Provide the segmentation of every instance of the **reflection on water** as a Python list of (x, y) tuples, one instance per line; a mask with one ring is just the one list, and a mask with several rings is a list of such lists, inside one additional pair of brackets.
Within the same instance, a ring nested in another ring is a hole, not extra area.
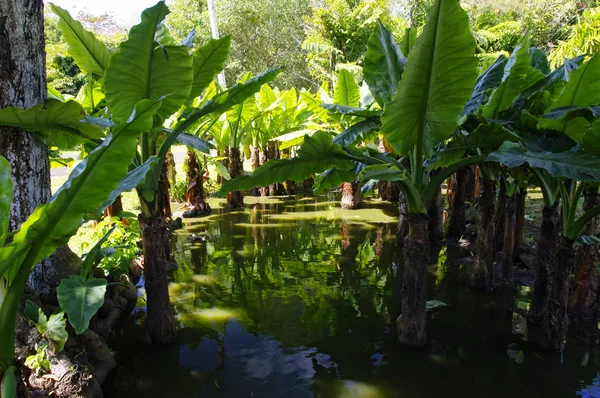
[(456, 246), (432, 248), (428, 287), (430, 298), (448, 305), (430, 312), (427, 348), (406, 351), (395, 344), (394, 323), (400, 307), (397, 277), (402, 258), (395, 246), (396, 207), (375, 201), (360, 211), (342, 211), (334, 201), (270, 199), (237, 212), (214, 212), (211, 217), (194, 220), (173, 237), (173, 251), (180, 268), (173, 273), (170, 289), (172, 301), (182, 327), (177, 341), (169, 346), (148, 348), (133, 343), (139, 335), (140, 309), (121, 324), (114, 342), (119, 368), (111, 374), (104, 390), (107, 397), (410, 397), (600, 397), (600, 379), (597, 375), (600, 352), (593, 347), (571, 344), (561, 358), (546, 354), (537, 349), (535, 330), (528, 330), (525, 319), (530, 291), (525, 286), (513, 292), (475, 293), (460, 285), (461, 260), (470, 254)]

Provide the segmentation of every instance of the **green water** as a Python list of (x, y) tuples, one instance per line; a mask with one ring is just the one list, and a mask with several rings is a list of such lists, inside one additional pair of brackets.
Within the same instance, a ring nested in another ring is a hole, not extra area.
[[(600, 351), (589, 345), (570, 343), (562, 356), (549, 355), (538, 349), (535, 330), (528, 330), (523, 314), (527, 313), (528, 287), (482, 294), (471, 292), (461, 281), (461, 259), (470, 254), (456, 245), (432, 248), (428, 284), (429, 300), (439, 300), (449, 306), (428, 313), (428, 346), (414, 351), (401, 348), (395, 343), (394, 322), (400, 311), (397, 276), (402, 259), (395, 242), (397, 211), (393, 205), (373, 201), (359, 211), (342, 211), (332, 199), (274, 200), (248, 205), (244, 211), (226, 213), (220, 208), (207, 218), (192, 220), (173, 237), (173, 253), (180, 267), (173, 275), (170, 291), (176, 313), (182, 327), (177, 341), (167, 346), (147, 348), (137, 343), (145, 304), (141, 298), (136, 311), (119, 325), (112, 345), (117, 354), (118, 369), (111, 374), (105, 386), (106, 397), (452, 397), (600, 397)], [(212, 202), (213, 210), (221, 203)]]

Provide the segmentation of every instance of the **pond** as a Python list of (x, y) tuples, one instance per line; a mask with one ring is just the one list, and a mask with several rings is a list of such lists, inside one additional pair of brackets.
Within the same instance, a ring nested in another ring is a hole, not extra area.
[(570, 342), (561, 357), (542, 352), (535, 341), (536, 329), (529, 330), (525, 319), (530, 291), (526, 286), (487, 293), (472, 293), (461, 280), (462, 259), (471, 254), (456, 244), (431, 248), (428, 288), (429, 299), (446, 305), (428, 312), (428, 345), (421, 349), (403, 349), (396, 344), (395, 322), (400, 310), (399, 281), (401, 251), (396, 248), (397, 209), (393, 204), (372, 200), (362, 210), (342, 211), (333, 197), (296, 200), (288, 198), (250, 199), (245, 211), (223, 212), (221, 201), (212, 201), (213, 216), (188, 221), (173, 237), (172, 249), (179, 268), (173, 272), (170, 294), (181, 328), (177, 342), (163, 347), (145, 347), (137, 342), (144, 310), (143, 289), (136, 310), (119, 324), (112, 344), (119, 365), (105, 384), (106, 397), (368, 397), (568, 397), (573, 396), (600, 397), (600, 351), (589, 345)]

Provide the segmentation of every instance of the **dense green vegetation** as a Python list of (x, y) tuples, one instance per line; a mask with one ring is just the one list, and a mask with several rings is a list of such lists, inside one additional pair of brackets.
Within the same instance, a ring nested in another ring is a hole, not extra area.
[[(352, 263), (366, 266), (360, 273), (386, 302), (398, 300), (395, 339), (404, 347), (420, 347), (427, 344), (428, 311), (446, 304), (428, 299), (428, 267), (438, 261), (429, 256), (442, 240), (449, 245), (465, 236), (468, 220), (475, 228), (466, 280), (471, 290), (488, 293), (501, 288), (513, 295), (523, 254), (533, 257), (526, 270), (534, 280), (527, 320), (541, 329), (540, 346), (558, 354), (571, 342), (569, 319), (596, 319), (598, 312), (597, 219), (600, 214), (600, 58), (598, 50), (598, 7), (591, 3), (537, 0), (526, 3), (448, 0), (401, 2), (374, 0), (219, 2), (217, 16), (222, 37), (212, 40), (204, 2), (178, 0), (169, 5), (161, 2), (143, 12), (140, 22), (126, 33), (108, 16), (81, 15), (78, 22), (65, 10), (53, 4), (45, 18), (49, 99), (43, 104), (24, 109), (13, 107), (0, 108), (0, 125), (34, 133), (55, 153), (77, 150), (79, 159), (64, 184), (15, 231), (8, 231), (14, 187), (22, 176), (11, 176), (10, 162), (0, 155), (0, 370), (3, 396), (14, 397), (20, 381), (16, 367), (24, 365), (40, 377), (52, 371), (52, 359), (62, 352), (69, 338), (93, 329), (94, 319), (107, 300), (115, 301), (108, 288), (116, 283), (129, 287), (143, 267), (145, 311), (143, 343), (168, 344), (175, 340), (180, 326), (193, 329), (196, 317), (229, 317), (230, 313), (189, 311), (199, 304), (195, 288), (206, 283), (169, 237), (177, 227), (177, 218), (216, 217), (207, 200), (209, 194), (225, 197), (224, 209), (234, 215), (245, 210), (245, 195), (260, 197), (341, 193), (340, 207), (345, 210), (363, 208), (363, 195), (376, 190), (381, 199), (399, 204), (398, 225), (394, 250), (400, 262), (397, 287), (391, 281), (392, 265), (373, 264), (383, 251), (383, 228), (376, 237), (360, 232), (363, 244), (351, 246), (350, 223), (343, 222), (339, 238), (312, 234), (308, 225), (287, 242), (278, 234), (258, 238), (258, 226), (265, 228), (255, 206), (252, 223), (232, 221), (230, 235), (218, 230), (224, 249), (215, 256), (230, 258), (234, 267), (251, 245), (258, 268), (267, 256), (273, 269), (285, 269), (260, 242), (331, 266), (319, 252), (319, 245), (338, 247), (343, 261), (336, 265), (344, 287), (353, 283)], [(50, 308), (35, 297), (22, 305), (32, 268), (71, 240), (85, 222), (87, 234), (77, 250), (86, 254), (56, 289), (57, 302)], [(16, 361), (14, 332), (21, 312), (43, 339), (22, 364)], [(543, 210), (531, 218), (540, 222), (534, 251), (523, 242), (527, 191), (533, 187), (541, 191)], [(304, 322), (327, 324), (330, 301), (343, 301), (344, 292), (325, 290), (328, 299), (311, 304), (315, 314)], [(122, 195), (134, 192), (136, 214), (123, 210)], [(174, 159), (174, 144), (186, 147), (183, 171)], [(232, 286), (244, 286), (240, 269), (235, 269)], [(255, 313), (262, 299), (244, 295)], [(228, 87), (220, 87), (215, 76), (225, 70)], [(242, 241), (233, 228), (253, 228)], [(264, 269), (255, 278), (269, 285)], [(204, 242), (207, 238), (195, 233), (188, 239)], [(218, 277), (228, 271), (208, 267)], [(185, 203), (173, 209), (171, 198)], [(300, 273), (296, 262), (288, 269)]]

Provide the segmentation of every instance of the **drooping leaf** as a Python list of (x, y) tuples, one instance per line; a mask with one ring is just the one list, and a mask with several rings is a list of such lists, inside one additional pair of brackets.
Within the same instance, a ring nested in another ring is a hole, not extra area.
[(544, 74), (534, 67), (530, 66), (530, 58), (529, 47), (530, 39), (527, 33), (514, 50), (505, 66), (501, 84), (497, 87), (491, 95), (489, 102), (484, 106), (483, 115), (488, 118), (493, 118), (497, 117), (499, 113), (509, 108), (513, 103), (520, 96), (523, 91), (545, 78)]
[(502, 54), (490, 67), (477, 78), (474, 90), (470, 99), (465, 106), (462, 113), (463, 115), (474, 114), (478, 112), (480, 106), (484, 101), (488, 90), (498, 87), (502, 81), (504, 73), (504, 68), (506, 64), (506, 57)]
[(73, 19), (67, 11), (60, 7), (50, 3), (50, 7), (55, 14), (59, 16), (58, 28), (62, 31), (63, 36), (69, 47), (69, 53), (81, 69), (89, 73), (103, 75), (109, 63), (110, 54), (105, 44), (101, 41), (92, 33), (84, 29), (80, 22)]
[(541, 71), (544, 75), (548, 75), (551, 71), (550, 65), (545, 53), (540, 49), (535, 47), (529, 48), (530, 56), (530, 65), (535, 68)]
[(334, 137), (333, 142), (342, 146), (350, 145), (355, 143), (360, 140), (365, 139), (365, 135), (373, 131), (377, 131), (381, 128), (381, 124), (379, 118), (370, 118), (360, 122), (353, 125), (341, 133)]
[(63, 312), (61, 312), (56, 314), (52, 314), (48, 319), (47, 326), (47, 330), (44, 336), (53, 343), (54, 343), (57, 354), (62, 351), (66, 342), (68, 338), (68, 333), (66, 329), (66, 320)]
[(340, 105), (352, 107), (358, 107), (360, 104), (360, 90), (351, 73), (348, 70), (342, 69), (337, 73), (337, 80), (334, 93), (334, 103)]
[(406, 180), (406, 173), (394, 165), (390, 164), (382, 164), (380, 165), (371, 165), (366, 167), (360, 172), (359, 177), (360, 181), (376, 180), (393, 181), (397, 181)]
[(319, 175), (314, 178), (314, 192), (317, 194), (325, 192), (335, 187), (339, 187), (342, 183), (355, 181), (357, 176), (358, 172), (356, 168), (347, 170), (341, 170), (337, 168), (331, 168)]
[(433, 145), (451, 136), (457, 126), (457, 119), (472, 93), (477, 74), (477, 60), (474, 55), (475, 51), (475, 41), (471, 35), (467, 16), (457, 0), (437, 0), (430, 10), (423, 32), (409, 56), (396, 94), (386, 108), (382, 117), (382, 131), (387, 137), (389, 142), (399, 154), (407, 154), (414, 147), (418, 145), (424, 150), (425, 155), (432, 155)]
[(476, 130), (467, 137), (466, 142), (466, 146), (470, 148), (477, 148), (483, 150), (484, 153), (498, 148), (506, 141), (518, 142), (522, 141), (520, 137), (512, 131), (496, 122), (490, 122), (489, 124), (485, 123), (480, 124)]
[(363, 67), (364, 79), (368, 85), (371, 92), (381, 107), (390, 102), (392, 97), (396, 92), (398, 84), (402, 77), (406, 60), (399, 47), (395, 41), (391, 32), (385, 28), (380, 21), (375, 28), (369, 39)]
[(304, 130), (300, 130), (288, 133), (272, 138), (271, 140), (280, 142), (279, 149), (286, 149), (291, 147), (301, 145), (304, 141), (305, 136), (312, 136), (315, 132), (315, 130), (305, 129)]
[(120, 45), (120, 51), (111, 58), (104, 82), (107, 105), (117, 123), (121, 123), (127, 120), (132, 111), (135, 104), (144, 99), (150, 99), (154, 101), (162, 99), (161, 109), (157, 112), (157, 117), (162, 121), (174, 114), (190, 95), (193, 72), (192, 61), (186, 46), (155, 46), (155, 36), (163, 20), (168, 13), (168, 9), (164, 2), (159, 2), (154, 6), (145, 10), (142, 14), (142, 19), (141, 23), (132, 27), (127, 40)]
[(13, 199), (13, 183), (11, 177), (11, 168), (9, 163), (5, 158), (0, 155), (0, 247), (3, 245), (6, 239), (10, 220), (11, 206)]
[(232, 179), (231, 178), (228, 170), (223, 163), (219, 162), (214, 162), (215, 169), (217, 173), (218, 174), (226, 180), (228, 181)]
[(492, 161), (499, 162), (509, 167), (519, 167), (526, 164), (534, 168), (542, 169), (548, 172), (551, 176), (565, 178), (586, 182), (600, 181), (600, 158), (585, 153), (581, 151), (572, 151), (555, 153), (547, 152), (533, 152), (529, 151), (523, 146), (517, 143), (507, 142), (497, 151), (488, 156), (488, 161)]
[(303, 144), (295, 158), (272, 160), (257, 169), (250, 175), (243, 175), (224, 183), (220, 193), (225, 194), (231, 191), (242, 191), (250, 189), (256, 186), (265, 186), (274, 183), (280, 183), (288, 180), (301, 181), (315, 174), (320, 173), (332, 167), (336, 167), (342, 170), (348, 170), (354, 167), (354, 162), (348, 154), (338, 144), (334, 144), (331, 135), (326, 132), (318, 131), (312, 137), (306, 136)]
[[(45, 134), (50, 140), (54, 146), (65, 147), (69, 148), (68, 145), (74, 146), (73, 143), (79, 143), (83, 140), (88, 139), (96, 139), (104, 137), (102, 131), (97, 125), (89, 123), (85, 120), (86, 113), (79, 103), (72, 101), (62, 102), (58, 100), (48, 99), (45, 104), (26, 109), (8, 107), (0, 110), (0, 125), (15, 127), (30, 132), (36, 132)], [(61, 142), (69, 142), (65, 145), (60, 145)]]
[(0, 249), (0, 275), (5, 275), (10, 266), (14, 270), (19, 268), (26, 254), (32, 251), (31, 255), (36, 259), (27, 266), (32, 266), (52, 253), (59, 246), (66, 243), (79, 227), (84, 214), (95, 211), (117, 186), (119, 182), (126, 174), (137, 147), (137, 135), (143, 131), (148, 131), (152, 125), (152, 119), (161, 104), (146, 100), (138, 104), (128, 123), (118, 126), (106, 140), (74, 168), (65, 184), (55, 193), (49, 204), (39, 206), (21, 227), (11, 243)]
[(216, 40), (214, 39), (209, 40), (206, 44), (195, 51), (193, 57), (193, 82), (190, 97), (194, 98), (200, 95), (223, 69), (224, 65), (229, 53), (231, 40), (231, 35)]
[(215, 148), (211, 143), (196, 136), (188, 133), (183, 132), (177, 137), (176, 142), (193, 148), (203, 153), (210, 154), (211, 150)]
[(380, 116), (381, 111), (377, 109), (365, 109), (340, 105), (336, 104), (321, 104), (321, 108), (322, 107), (332, 114), (347, 115), (351, 116), (366, 117)]
[(552, 104), (550, 109), (559, 108), (569, 106), (596, 106), (600, 104), (600, 57), (596, 53), (592, 58), (570, 73), (568, 81), (562, 93)]
[(87, 280), (78, 275), (72, 275), (67, 279), (63, 279), (57, 289), (58, 302), (67, 315), (70, 323), (78, 335), (84, 332), (88, 329), (90, 320), (104, 303), (104, 298), (107, 286), (107, 282), (105, 279), (91, 278)]

